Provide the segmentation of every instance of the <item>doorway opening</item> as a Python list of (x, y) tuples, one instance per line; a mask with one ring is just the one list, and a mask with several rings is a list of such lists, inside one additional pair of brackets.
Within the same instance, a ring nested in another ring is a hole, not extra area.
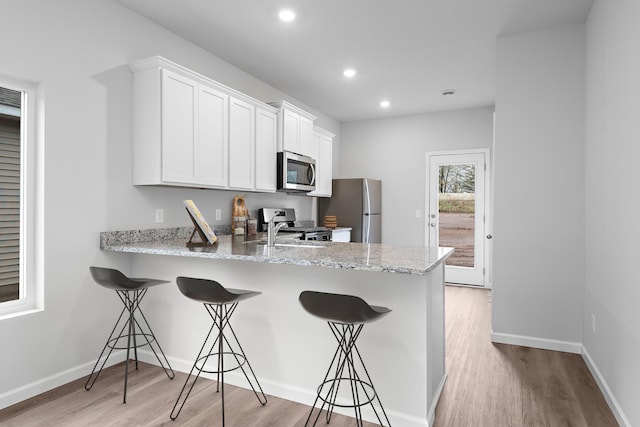
[(489, 253), (491, 235), (487, 233), (489, 229), (488, 218), (489, 202), (488, 192), (489, 185), (488, 150), (472, 150), (457, 152), (439, 152), (427, 153), (427, 219), (425, 235), (429, 246), (440, 247), (452, 247), (456, 250), (445, 263), (445, 278), (448, 283), (486, 287), (490, 282), (488, 267)]

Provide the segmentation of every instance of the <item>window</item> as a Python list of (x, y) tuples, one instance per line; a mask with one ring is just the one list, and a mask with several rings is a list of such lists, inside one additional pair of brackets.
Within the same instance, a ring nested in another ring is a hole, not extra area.
[(31, 84), (0, 77), (0, 317), (11, 316), (42, 308), (42, 289), (36, 282), (35, 248), (36, 164), (35, 106), (36, 92)]

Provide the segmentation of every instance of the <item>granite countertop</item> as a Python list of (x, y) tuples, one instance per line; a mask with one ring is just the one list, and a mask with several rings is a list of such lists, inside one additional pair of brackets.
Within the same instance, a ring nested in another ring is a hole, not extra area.
[(100, 233), (100, 248), (106, 251), (217, 259), (224, 259), (281, 264), (285, 264), (392, 273), (419, 275), (425, 275), (453, 253), (453, 248), (436, 248), (401, 246), (382, 244), (342, 243), (306, 241), (281, 239), (277, 243), (294, 243), (290, 246), (278, 246), (270, 248), (265, 245), (266, 233), (260, 233), (255, 236), (218, 235), (218, 241), (215, 245), (207, 247), (185, 247), (192, 229), (187, 227), (178, 229), (135, 230)]

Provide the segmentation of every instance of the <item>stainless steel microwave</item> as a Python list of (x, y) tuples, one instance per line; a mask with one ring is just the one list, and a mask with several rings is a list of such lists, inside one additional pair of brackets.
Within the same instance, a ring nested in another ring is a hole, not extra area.
[(277, 187), (279, 191), (288, 192), (309, 192), (315, 190), (316, 174), (315, 168), (316, 164), (314, 159), (290, 152), (285, 151), (277, 153)]

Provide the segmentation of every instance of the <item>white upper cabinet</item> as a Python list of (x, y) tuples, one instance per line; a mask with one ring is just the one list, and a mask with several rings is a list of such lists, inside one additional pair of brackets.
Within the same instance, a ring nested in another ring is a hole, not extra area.
[(313, 123), (317, 117), (285, 101), (280, 101), (269, 104), (279, 109), (278, 114), (277, 151), (289, 151), (294, 153), (312, 157), (312, 147)]
[(198, 108), (198, 141), (196, 155), (196, 174), (198, 183), (210, 186), (227, 187), (228, 165), (228, 108), (229, 96), (222, 92), (200, 84)]
[(162, 168), (161, 181), (180, 183), (197, 183), (195, 160), (196, 162), (197, 131), (196, 127), (198, 108), (198, 86), (197, 82), (166, 70), (162, 70), (161, 101), (161, 126), (162, 144), (161, 148)]
[(276, 192), (276, 155), (277, 117), (275, 113), (270, 110), (262, 108), (257, 108), (256, 112), (255, 133), (256, 137), (255, 142), (255, 187), (256, 191), (269, 192)]
[(230, 101), (229, 140), (229, 187), (233, 189), (253, 190), (255, 186), (254, 182), (255, 146), (255, 107), (247, 103), (231, 97)]
[(309, 156), (313, 158), (312, 153), (313, 126), (313, 121), (305, 117), (300, 116), (299, 137), (299, 146), (300, 154)]
[[(275, 171), (276, 117), (277, 109), (176, 64), (161, 57), (155, 57), (129, 64), (133, 75), (134, 140), (133, 155), (133, 185), (169, 185), (208, 188), (237, 189), (253, 191), (275, 191), (276, 182)], [(267, 172), (266, 161), (271, 163), (272, 173)], [(256, 159), (256, 152), (270, 159)], [(270, 115), (271, 124), (264, 118)]]
[(324, 197), (331, 197), (332, 193), (332, 147), (334, 134), (314, 126), (312, 138), (312, 150), (316, 160), (316, 190), (308, 194), (309, 196)]

